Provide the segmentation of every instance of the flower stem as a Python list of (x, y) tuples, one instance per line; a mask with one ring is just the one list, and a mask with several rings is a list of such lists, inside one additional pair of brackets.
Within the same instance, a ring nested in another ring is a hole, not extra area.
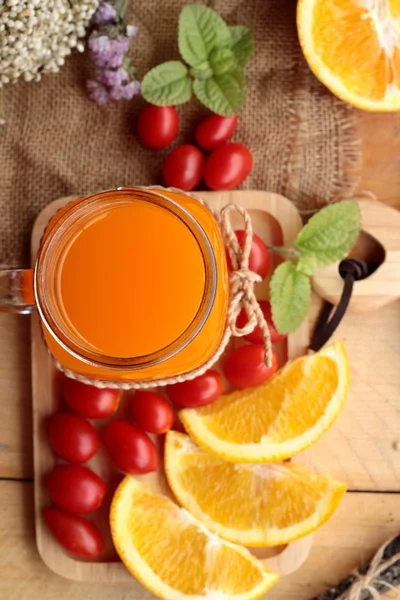
[(124, 19), (125, 21), (126, 13), (130, 4), (130, 0), (116, 0), (115, 4), (115, 8), (117, 12), (119, 18), (123, 23)]

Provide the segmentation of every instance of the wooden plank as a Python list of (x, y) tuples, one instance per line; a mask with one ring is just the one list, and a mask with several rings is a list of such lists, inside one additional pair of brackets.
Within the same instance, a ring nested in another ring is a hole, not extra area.
[[(315, 541), (309, 559), (297, 573), (283, 578), (267, 596), (268, 600), (306, 600), (335, 584), (352, 570), (371, 557), (380, 544), (400, 531), (400, 505), (399, 496), (395, 494), (348, 493), (345, 497), (336, 515), (315, 536)], [(41, 560), (36, 549), (34, 529), (33, 487), (31, 483), (3, 481), (0, 486), (0, 600), (52, 600), (56, 598), (72, 600), (134, 600), (130, 593), (133, 588), (130, 582), (117, 584), (74, 582), (62, 578), (49, 571)], [(146, 600), (152, 596), (143, 596), (139, 600)]]
[[(332, 519), (316, 533), (311, 553), (307, 561), (299, 571), (282, 579), (278, 584), (268, 600), (308, 600), (334, 586), (365, 562), (369, 561), (383, 543), (400, 532), (400, 498), (398, 494), (354, 493), (347, 493), (339, 509)], [(394, 594), (393, 599), (399, 596)]]
[(361, 173), (360, 190), (366, 190), (375, 195), (377, 199), (396, 208), (400, 208), (400, 113), (392, 113), (384, 114), (364, 112), (354, 109), (357, 114), (359, 130), (362, 143), (363, 160)]
[(15, 315), (0, 313), (0, 477), (33, 477), (32, 456), (31, 377), (30, 350), (30, 318)]
[[(313, 446), (299, 456), (299, 461), (328, 472), (339, 480), (346, 482), (350, 489), (400, 491), (400, 409), (398, 399), (400, 387), (400, 303), (396, 302), (377, 311), (366, 314), (349, 314), (345, 316), (333, 339), (343, 339), (349, 355), (351, 374), (350, 391), (345, 407), (333, 427)], [(314, 304), (314, 314), (318, 309), (319, 302)]]
[(129, 593), (133, 585), (129, 583), (117, 585), (70, 582), (54, 574), (45, 566), (38, 553), (36, 546), (34, 524), (34, 499), (33, 484), (25, 482), (3, 481), (0, 485), (0, 600), (67, 600), (130, 600)]

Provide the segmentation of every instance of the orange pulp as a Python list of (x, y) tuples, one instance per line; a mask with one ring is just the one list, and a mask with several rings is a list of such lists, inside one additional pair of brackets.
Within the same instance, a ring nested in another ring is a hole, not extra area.
[(201, 251), (195, 238), (185, 224), (162, 207), (143, 201), (137, 201), (127, 206), (112, 208), (98, 218), (94, 217), (92, 221), (76, 235), (65, 250), (60, 262), (57, 286), (58, 300), (71, 326), (88, 346), (103, 355), (123, 358), (142, 356), (158, 351), (175, 341), (194, 318), (200, 306), (204, 290), (205, 270)]

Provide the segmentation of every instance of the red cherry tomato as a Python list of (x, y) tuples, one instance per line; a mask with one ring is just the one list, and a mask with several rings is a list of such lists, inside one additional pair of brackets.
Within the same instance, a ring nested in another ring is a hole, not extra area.
[(169, 187), (175, 187), (187, 191), (192, 190), (199, 185), (203, 177), (204, 167), (204, 157), (201, 151), (196, 147), (192, 145), (181, 145), (176, 148), (167, 156), (162, 169), (163, 177), (165, 184)]
[(102, 432), (102, 439), (105, 447), (111, 459), (118, 468), (125, 472), (132, 474), (141, 474), (157, 470), (158, 466), (158, 460), (156, 448), (154, 444), (146, 434), (135, 426), (124, 420), (120, 420), (109, 423)]
[(253, 164), (253, 158), (251, 152), (247, 147), (240, 143), (228, 143), (216, 148), (207, 159), (204, 170), (204, 179), (208, 187), (214, 190), (230, 190), (236, 187), (244, 181), (251, 172)]
[(206, 150), (210, 151), (227, 142), (232, 136), (236, 128), (238, 118), (237, 116), (229, 117), (224, 117), (214, 114), (207, 117), (198, 124), (195, 131), (196, 140), (199, 145)]
[(100, 389), (93, 386), (84, 384), (66, 377), (63, 382), (63, 394), (65, 399), (72, 410), (84, 417), (90, 419), (103, 419), (108, 417), (115, 413), (118, 408), (120, 397), (120, 391), (106, 388)]
[(137, 391), (134, 397), (130, 399), (130, 412), (137, 425), (142, 429), (150, 433), (157, 434), (161, 434), (166, 432), (172, 427), (174, 420), (174, 412), (173, 408), (166, 398), (157, 392), (149, 391)]
[(178, 134), (179, 126), (179, 116), (174, 106), (157, 106), (149, 104), (142, 109), (139, 115), (137, 123), (137, 131), (140, 138), (144, 145), (154, 149), (161, 149), (171, 144)]
[(48, 428), (50, 445), (55, 453), (66, 461), (77, 464), (85, 463), (93, 457), (97, 452), (99, 448), (99, 440), (97, 432), (92, 425), (81, 416), (71, 413), (60, 413), (53, 416), (49, 422)]
[(64, 511), (79, 515), (91, 513), (99, 508), (106, 492), (106, 487), (104, 481), (96, 474), (86, 467), (78, 465), (56, 465), (47, 477), (47, 487), (48, 493), (52, 501)]
[(244, 388), (257, 386), (263, 383), (271, 377), (276, 372), (278, 365), (277, 354), (273, 350), (272, 357), (272, 365), (269, 369), (265, 363), (265, 350), (263, 345), (257, 344), (239, 347), (233, 350), (226, 358), (223, 365), (223, 371), (226, 378), (231, 384), (238, 388)]
[[(264, 242), (257, 234), (253, 233), (252, 245), (249, 257), (249, 269), (258, 274), (264, 279), (268, 273), (270, 265), (270, 258), (268, 250)], [(245, 241), (246, 234), (244, 230), (236, 230), (235, 233), (239, 243), (239, 245), (243, 250)], [(229, 269), (233, 271), (233, 267), (228, 251), (227, 253), (227, 261)]]
[[(270, 302), (262, 300), (258, 302), (268, 326), (272, 343), (277, 343), (286, 338), (286, 335), (278, 333), (272, 320), (271, 307)], [(252, 332), (244, 336), (244, 339), (255, 344), (263, 344), (263, 335), (260, 327), (256, 326)], [(242, 309), (237, 319), (237, 326), (241, 328), (247, 324), (248, 318), (245, 309)]]
[(42, 512), (45, 521), (49, 529), (60, 544), (70, 552), (75, 555), (84, 558), (95, 558), (103, 551), (104, 543), (101, 534), (95, 526), (81, 517), (64, 512), (55, 508), (45, 507)]
[(192, 380), (167, 386), (167, 392), (172, 401), (179, 407), (195, 407), (210, 404), (219, 398), (222, 393), (223, 384), (221, 375), (217, 371), (209, 370), (202, 375)]

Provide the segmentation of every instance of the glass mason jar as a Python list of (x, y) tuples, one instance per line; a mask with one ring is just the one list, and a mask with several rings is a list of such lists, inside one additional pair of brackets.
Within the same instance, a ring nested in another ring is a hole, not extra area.
[(164, 379), (193, 371), (208, 361), (218, 348), (225, 331), (229, 296), (228, 274), (223, 241), (218, 225), (211, 211), (200, 202), (182, 192), (137, 187), (107, 191), (73, 201), (56, 213), (50, 221), (43, 235), (34, 270), (3, 271), (0, 276), (2, 290), (1, 309), (24, 313), (38, 311), (45, 340), (54, 358), (66, 369), (90, 378), (119, 382)]

